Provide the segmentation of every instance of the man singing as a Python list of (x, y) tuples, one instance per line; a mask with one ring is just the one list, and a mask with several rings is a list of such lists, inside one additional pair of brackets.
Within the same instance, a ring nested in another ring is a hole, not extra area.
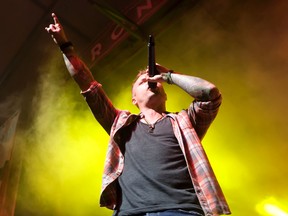
[[(52, 37), (61, 50), (68, 70), (71, 75), (79, 86), (84, 97), (97, 120), (110, 136), (109, 144), (103, 177), (102, 191), (100, 201), (101, 206), (114, 210), (114, 215), (122, 216), (126, 215), (151, 216), (182, 216), (186, 215), (197, 216), (214, 216), (224, 214), (230, 214), (229, 208), (202, 146), (201, 142), (210, 125), (216, 116), (222, 99), (218, 88), (213, 84), (201, 78), (174, 72), (158, 64), (156, 68), (159, 73), (151, 78), (148, 74), (148, 70), (140, 71), (132, 85), (132, 103), (139, 108), (139, 114), (132, 114), (128, 111), (120, 110), (115, 108), (103, 90), (101, 84), (94, 79), (92, 74), (88, 68), (77, 55), (72, 44), (67, 38), (61, 25), (55, 14), (51, 14), (55, 22), (45, 29)], [(192, 102), (188, 108), (177, 113), (171, 113), (166, 110), (166, 105), (167, 96), (161, 83), (165, 82), (180, 88), (193, 98)], [(149, 87), (148, 83), (157, 83), (154, 88)]]

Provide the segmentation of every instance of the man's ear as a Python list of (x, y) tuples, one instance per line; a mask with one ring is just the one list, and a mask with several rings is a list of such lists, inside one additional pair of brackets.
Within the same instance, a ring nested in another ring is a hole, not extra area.
[(132, 103), (137, 106), (137, 101), (133, 96), (132, 101)]

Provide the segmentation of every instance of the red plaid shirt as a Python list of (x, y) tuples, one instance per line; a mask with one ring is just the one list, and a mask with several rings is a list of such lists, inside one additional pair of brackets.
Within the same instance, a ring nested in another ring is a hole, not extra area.
[[(205, 133), (216, 116), (221, 102), (221, 95), (215, 101), (193, 101), (189, 108), (178, 113), (172, 113), (166, 114), (170, 117), (174, 133), (184, 154), (188, 167), (189, 172), (197, 195), (204, 212), (208, 216), (214, 216), (224, 214), (230, 214), (230, 210), (203, 148), (200, 140), (204, 137)], [(139, 119), (139, 115), (132, 114), (128, 111), (118, 110), (114, 107), (108, 97), (106, 96), (99, 83), (95, 82), (88, 90), (82, 93), (95, 117), (110, 136), (102, 182), (102, 191), (100, 201), (100, 205), (112, 209), (116, 209), (117, 203), (117, 179), (122, 172), (124, 164), (124, 157), (118, 145), (121, 139), (120, 133), (120, 129), (130, 124), (135, 120)]]

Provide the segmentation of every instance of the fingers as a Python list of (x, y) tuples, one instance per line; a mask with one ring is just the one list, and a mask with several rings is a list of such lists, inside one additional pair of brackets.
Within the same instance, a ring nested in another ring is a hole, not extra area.
[(45, 27), (45, 30), (49, 33), (50, 33), (56, 30), (56, 25), (60, 25), (59, 21), (55, 13), (52, 13), (51, 15), (53, 19), (54, 23), (55, 24), (51, 24), (47, 27)]
[(57, 29), (54, 24), (51, 24), (47, 27), (45, 27), (45, 30), (49, 33), (55, 32)]
[(54, 21), (55, 26), (56, 24), (60, 24), (60, 23), (55, 13), (52, 13), (52, 17)]
[(147, 79), (148, 83), (149, 81), (154, 82), (163, 82), (163, 79), (161, 75), (156, 75), (152, 77), (149, 77), (148, 75)]
[(52, 25), (50, 23), (49, 27), (45, 27), (45, 30), (49, 33), (53, 32), (52, 31)]

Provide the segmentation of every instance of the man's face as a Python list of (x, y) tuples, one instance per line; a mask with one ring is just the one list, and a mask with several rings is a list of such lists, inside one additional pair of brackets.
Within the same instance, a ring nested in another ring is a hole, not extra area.
[(158, 82), (156, 88), (152, 89), (149, 88), (147, 78), (149, 77), (148, 72), (144, 74), (140, 75), (138, 79), (135, 82), (132, 89), (132, 103), (137, 106), (140, 107), (144, 106), (152, 108), (159, 105), (163, 103), (165, 104), (166, 98), (167, 100), (166, 94), (163, 87), (161, 83)]

